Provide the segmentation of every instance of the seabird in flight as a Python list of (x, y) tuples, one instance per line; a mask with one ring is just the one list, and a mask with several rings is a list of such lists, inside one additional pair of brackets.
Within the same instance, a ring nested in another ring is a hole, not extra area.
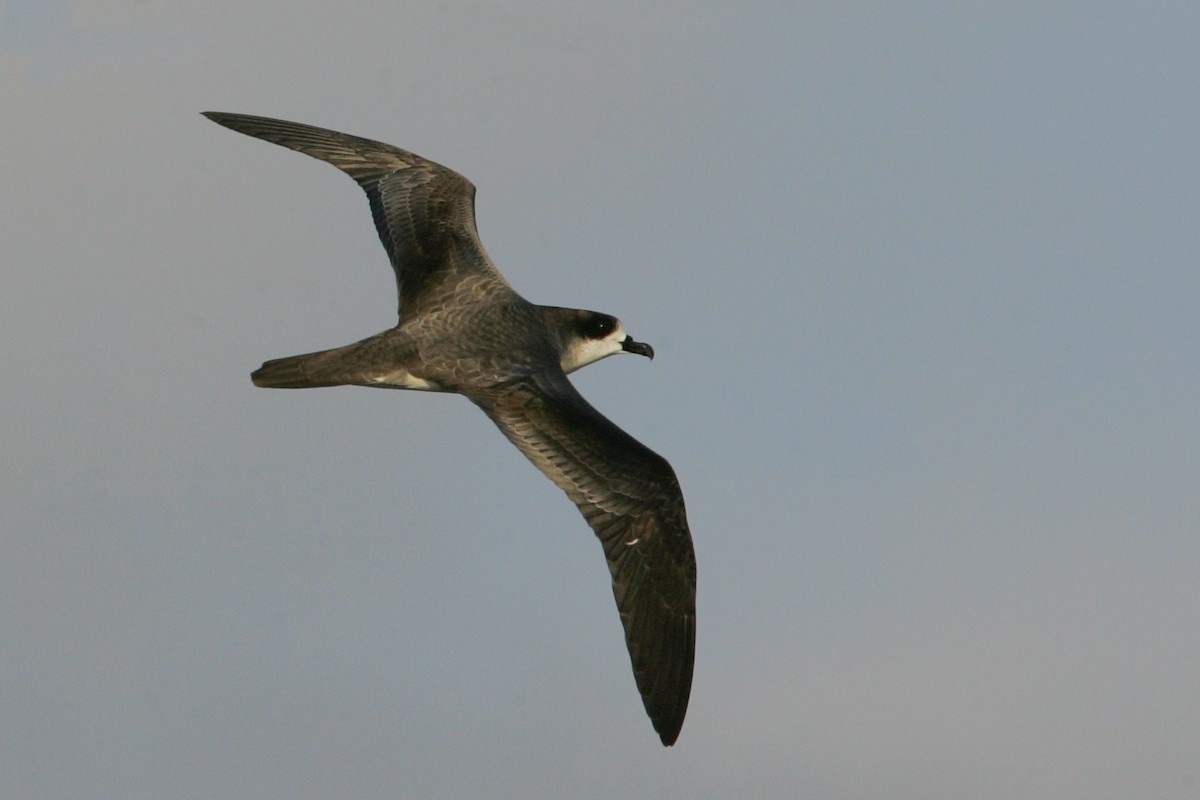
[(478, 238), (474, 215), (474, 185), (453, 171), (395, 146), (311, 126), (255, 116), (205, 111), (204, 115), (220, 125), (327, 161), (353, 178), (367, 194), (375, 224), (396, 275), (400, 320), (395, 327), (345, 347), (267, 361), (251, 377), (257, 387), (300, 388), (346, 385), (459, 393), (478, 406), (519, 450), (574, 501), (604, 549), (637, 685), (650, 718), (664, 745), (672, 745), (678, 737), (689, 699), (694, 660), (696, 564), (681, 489), (669, 463), (627, 434), (589, 404), (566, 377), (570, 372), (613, 354), (632, 353), (653, 358), (651, 346), (633, 340), (615, 317), (597, 312), (532, 304), (521, 297), (500, 274)]

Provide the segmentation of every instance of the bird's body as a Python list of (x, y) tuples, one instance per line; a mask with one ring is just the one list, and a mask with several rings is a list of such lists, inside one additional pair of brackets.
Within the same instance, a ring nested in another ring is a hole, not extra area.
[(275, 389), (347, 385), (462, 393), (485, 412), (534, 465), (568, 494), (600, 539), (605, 552), (639, 690), (655, 728), (666, 746), (675, 743), (687, 708), (694, 664), (696, 562), (680, 489), (670, 465), (601, 415), (575, 389), (565, 375), (602, 358), (625, 351), (653, 357), (651, 348), (628, 337), (617, 318), (595, 312), (531, 304), (514, 291), (492, 263), (478, 238), (474, 220), (474, 186), (457, 173), (406, 151), (374, 141), (296, 123), (244, 115), (206, 112), (205, 116), (236, 131), (279, 144), (331, 163), (354, 178), (367, 193), (376, 226), (396, 273), (400, 321), (395, 327), (345, 347), (268, 361), (251, 376), (256, 385)]

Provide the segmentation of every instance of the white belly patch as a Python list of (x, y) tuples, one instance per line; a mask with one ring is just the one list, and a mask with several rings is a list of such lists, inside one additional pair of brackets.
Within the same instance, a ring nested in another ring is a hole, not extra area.
[(414, 376), (406, 370), (399, 369), (390, 371), (377, 373), (367, 378), (369, 385), (384, 388), (389, 388), (432, 391), (444, 391), (443, 387), (436, 383)]

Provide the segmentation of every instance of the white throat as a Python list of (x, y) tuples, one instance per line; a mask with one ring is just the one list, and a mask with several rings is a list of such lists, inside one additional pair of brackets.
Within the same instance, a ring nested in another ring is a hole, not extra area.
[(560, 364), (564, 372), (568, 374), (585, 366), (612, 355), (623, 352), (622, 343), (627, 336), (620, 324), (609, 335), (602, 339), (575, 339), (570, 342), (562, 354)]

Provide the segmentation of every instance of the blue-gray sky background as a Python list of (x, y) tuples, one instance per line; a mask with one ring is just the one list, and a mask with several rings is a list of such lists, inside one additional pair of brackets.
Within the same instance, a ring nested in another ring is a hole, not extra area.
[[(0, 365), (0, 796), (11, 798), (789, 798), (1184, 798), (1200, 793), (1200, 335), (1200, 9), (1191, 4), (679, 3), (197, 3), (0, 1)], [(354, 389), (256, 391), (247, 374), (265, 359), (348, 343), (394, 324), (393, 282), (359, 188), (327, 165), (217, 127), (197, 114), (210, 109), (280, 116), (386, 140), (451, 166), (476, 182), (481, 236), (508, 279), (532, 301), (611, 311), (658, 351), (656, 360), (611, 359), (575, 375), (594, 404), (673, 463), (684, 486), (699, 559), (699, 641), (692, 706), (677, 747), (660, 747), (635, 691), (600, 549), (573, 507), (468, 402), (450, 396)]]

